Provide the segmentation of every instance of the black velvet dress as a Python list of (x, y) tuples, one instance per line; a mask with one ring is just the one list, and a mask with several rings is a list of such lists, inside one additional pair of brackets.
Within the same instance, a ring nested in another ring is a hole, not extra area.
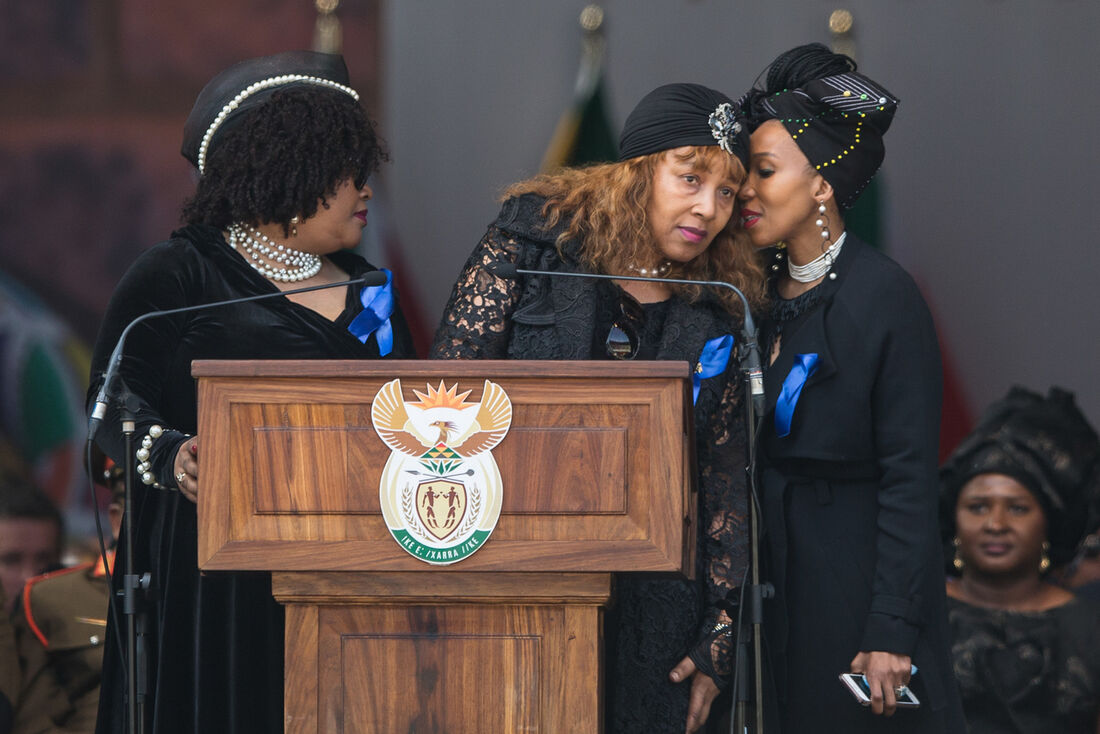
[[(138, 483), (134, 493), (135, 570), (152, 572), (153, 582), (149, 612), (147, 731), (156, 734), (173, 732), (235, 734), (283, 731), (283, 612), (271, 597), (269, 574), (199, 573), (197, 568), (196, 506), (176, 491), (158, 489)], [(156, 423), (167, 429), (153, 447), (151, 461), (159, 484), (174, 488), (173, 461), (178, 447), (197, 426), (196, 386), (189, 370), (194, 359), (378, 359), (380, 351), (373, 335), (363, 344), (346, 329), (361, 307), (358, 288), (348, 291), (345, 310), (335, 322), (284, 297), (145, 321), (128, 335), (120, 372), (124, 384), (140, 400), (135, 437), (139, 439)], [(203, 226), (187, 226), (142, 255), (124, 275), (111, 300), (93, 355), (91, 397), (98, 390), (109, 355), (126, 323), (146, 312), (273, 292), (278, 290), (226, 244), (219, 230)], [(112, 621), (108, 628), (97, 732), (108, 734), (124, 731), (126, 716), (126, 673)], [(96, 440), (117, 463), (123, 460), (123, 445), (117, 409), (110, 409)], [(410, 333), (398, 308), (391, 317), (395, 340), (390, 358), (413, 358)], [(352, 277), (375, 269), (355, 254), (340, 251), (329, 258)], [(116, 567), (125, 567), (121, 554)]]
[[(736, 359), (731, 358), (725, 373), (702, 381), (694, 412), (700, 493), (697, 579), (620, 575), (616, 580), (614, 607), (605, 616), (608, 734), (656, 734), (684, 732), (691, 682), (671, 684), (667, 673), (694, 648), (698, 650), (728, 599), (740, 585), (747, 563), (746, 445)], [(607, 359), (604, 343), (617, 303), (617, 288), (595, 280), (537, 277), (501, 281), (485, 268), (497, 262), (509, 262), (525, 269), (577, 272), (584, 270), (577, 260), (578, 242), (568, 242), (560, 253), (554, 244), (561, 227), (545, 232), (540, 199), (529, 195), (507, 201), (497, 219), (470, 257), (447, 304), (432, 350), (432, 358), (463, 359)], [(664, 303), (647, 305), (638, 359), (684, 360), (696, 365), (706, 342), (718, 336), (738, 333), (734, 318), (715, 301), (705, 298), (691, 304), (675, 296)], [(705, 649), (728, 664), (728, 649)], [(716, 706), (712, 711), (712, 722), (722, 715)]]
[(952, 638), (953, 669), (959, 684), (968, 730), (971, 734), (1092, 734), (1097, 731), (1100, 718), (1100, 605), (1077, 599), (1052, 609), (1036, 612), (1020, 612), (979, 607), (948, 597), (948, 615)]

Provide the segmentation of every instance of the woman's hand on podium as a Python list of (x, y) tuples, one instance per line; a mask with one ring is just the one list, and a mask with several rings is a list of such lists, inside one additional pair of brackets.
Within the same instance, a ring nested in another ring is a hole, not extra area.
[(184, 497), (192, 502), (197, 504), (198, 460), (197, 456), (199, 436), (192, 436), (182, 443), (177, 452), (174, 462), (174, 475), (177, 487)]
[(691, 678), (691, 689), (688, 713), (685, 725), (686, 734), (691, 734), (701, 728), (708, 718), (711, 705), (719, 693), (719, 689), (712, 678), (704, 673), (697, 670), (695, 664), (690, 657), (685, 657), (669, 674), (670, 681), (677, 683)]

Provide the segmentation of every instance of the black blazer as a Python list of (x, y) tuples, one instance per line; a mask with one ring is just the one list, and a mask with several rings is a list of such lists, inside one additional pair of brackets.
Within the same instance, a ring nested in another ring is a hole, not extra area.
[[(822, 301), (793, 332), (783, 334), (778, 358), (766, 369), (767, 418), (762, 433), (765, 493), (773, 496), (771, 512), (765, 511), (776, 575), (785, 584), (820, 573), (837, 574), (836, 565), (851, 566), (837, 575), (845, 609), (784, 610), (793, 625), (795, 615), (812, 613), (821, 630), (853, 628), (850, 616), (856, 608), (859, 639), (851, 639), (852, 653), (877, 650), (909, 655), (922, 669), (922, 678), (936, 707), (953, 688), (948, 660), (942, 555), (937, 524), (937, 467), (942, 374), (937, 339), (931, 315), (913, 280), (899, 265), (849, 234), (830, 276), (822, 282)], [(820, 501), (802, 505), (800, 512), (821, 513), (810, 519), (809, 527), (820, 527), (824, 544), (840, 549), (835, 557), (823, 553), (801, 562), (831, 567), (784, 569), (787, 542), (783, 526), (784, 496), (795, 483), (813, 485)], [(817, 353), (818, 369), (806, 382), (794, 409), (789, 436), (778, 437), (773, 423), (775, 403), (797, 354)]]

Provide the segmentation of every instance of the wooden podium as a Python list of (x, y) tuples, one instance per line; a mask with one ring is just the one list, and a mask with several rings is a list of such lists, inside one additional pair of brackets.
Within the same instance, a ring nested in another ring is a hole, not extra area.
[[(198, 361), (192, 366), (199, 383), (199, 434), (202, 438), (203, 473), (199, 504), (199, 566), (204, 570), (271, 570), (274, 596), (286, 608), (285, 732), (565, 733), (602, 731), (602, 611), (611, 596), (612, 571), (692, 572), (695, 502), (689, 365), (669, 362), (362, 361)], [(511, 429), (493, 453), (504, 483), (500, 519), (485, 546), (452, 566), (431, 565), (407, 553), (389, 533), (380, 510), (379, 481), (390, 452), (371, 425), (371, 402), (382, 385), (399, 376), (409, 402), (429, 384), (457, 385), (477, 402), (486, 378), (503, 387), (513, 404)]]

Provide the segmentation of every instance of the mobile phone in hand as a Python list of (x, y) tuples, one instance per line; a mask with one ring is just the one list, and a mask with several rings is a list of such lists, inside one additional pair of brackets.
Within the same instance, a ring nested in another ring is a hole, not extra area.
[[(857, 673), (841, 673), (839, 678), (862, 706), (869, 706), (871, 702), (871, 694), (870, 689), (863, 674)], [(897, 706), (901, 708), (916, 708), (920, 706), (920, 701), (907, 686), (901, 696), (896, 696)]]

